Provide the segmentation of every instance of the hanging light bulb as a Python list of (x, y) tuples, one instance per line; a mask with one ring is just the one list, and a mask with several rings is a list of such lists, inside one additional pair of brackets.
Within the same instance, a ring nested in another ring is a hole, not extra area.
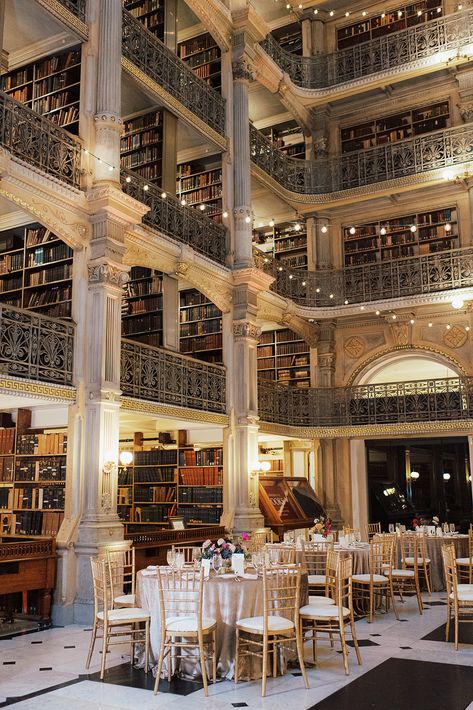
[(433, 323), (431, 322), (429, 322), (428, 325), (429, 328), (433, 327)]
[(448, 472), (444, 472), (443, 474), (443, 478), (445, 481), (449, 481), (451, 478), (451, 474)]
[(316, 15), (318, 14), (318, 9), (317, 8), (313, 10), (315, 16)]
[(347, 305), (349, 304), (349, 301), (346, 299), (345, 298), (344, 304)]
[(414, 319), (410, 319), (410, 323), (411, 325), (415, 323), (415, 320)]
[(306, 281), (302, 281), (302, 286), (306, 286)]
[(415, 471), (411, 471), (410, 475), (411, 479), (416, 480), (420, 477), (420, 476), (419, 472)]
[(353, 235), (356, 233), (356, 230), (354, 226), (352, 226), (351, 228), (350, 226), (349, 232), (352, 236)]
[(205, 204), (200, 204), (199, 207), (200, 210), (203, 211), (205, 210)]
[(379, 316), (380, 315), (380, 311), (378, 310), (376, 310), (375, 315)]
[(272, 219), (269, 221), (269, 225), (271, 228), (275, 226), (275, 222), (274, 219)]
[(330, 17), (333, 17), (334, 16), (334, 12), (332, 9), (329, 13)]
[(326, 225), (322, 225), (321, 230), (321, 232), (325, 234), (328, 230), (328, 227)]
[(248, 214), (245, 218), (245, 223), (249, 224), (251, 222), (251, 218)]
[(293, 275), (291, 273), (289, 276), (289, 280), (292, 280), (293, 279)]
[(127, 176), (125, 180), (128, 184), (129, 183), (131, 182), (131, 177), (129, 176)]
[(384, 236), (386, 233), (386, 229), (383, 225), (380, 230), (380, 234)]

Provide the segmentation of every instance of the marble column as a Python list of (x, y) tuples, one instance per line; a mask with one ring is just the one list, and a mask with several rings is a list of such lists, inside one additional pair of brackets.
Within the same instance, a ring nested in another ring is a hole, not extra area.
[(317, 385), (320, 387), (330, 387), (334, 386), (335, 365), (336, 361), (335, 346), (335, 330), (336, 324), (332, 321), (325, 321), (320, 324), (319, 335), (319, 340), (317, 346)]
[(234, 185), (234, 264), (236, 268), (246, 267), (252, 265), (252, 239), (250, 149), (249, 126), (248, 91), (251, 75), (246, 60), (240, 56), (232, 65), (233, 73), (233, 155)]

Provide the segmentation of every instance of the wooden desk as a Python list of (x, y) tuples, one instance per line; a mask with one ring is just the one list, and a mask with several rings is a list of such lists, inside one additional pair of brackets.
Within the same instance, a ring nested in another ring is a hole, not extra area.
[(131, 533), (126, 535), (126, 539), (132, 540), (135, 548), (135, 562), (137, 571), (151, 565), (163, 565), (167, 564), (166, 556), (167, 550), (173, 546), (186, 545), (191, 545), (200, 546), (205, 540), (209, 539), (215, 541), (219, 538), (225, 536), (225, 528), (222, 526), (201, 526), (182, 530), (162, 530), (154, 532), (144, 533)]
[(23, 536), (17, 536), (1, 535), (0, 540), (0, 592), (1, 596), (22, 592), (22, 612), (27, 613), (28, 609), (27, 592), (39, 590), (39, 615), (42, 622), (50, 621), (52, 594), (55, 585), (56, 569), (56, 547), (54, 539), (45, 537), (27, 538)]

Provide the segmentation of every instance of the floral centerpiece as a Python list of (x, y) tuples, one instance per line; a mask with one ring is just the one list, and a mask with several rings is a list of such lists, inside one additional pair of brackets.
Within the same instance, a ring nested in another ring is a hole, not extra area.
[(332, 531), (331, 526), (331, 522), (329, 517), (321, 516), (314, 519), (314, 526), (309, 530), (316, 535), (320, 535), (325, 539)]
[(419, 526), (420, 528), (420, 523), (418, 519), (416, 518), (415, 517), (412, 521), (412, 527), (415, 531)]
[[(219, 538), (215, 543), (210, 540), (206, 540), (202, 545), (201, 559), (213, 559), (214, 556), (219, 555), (221, 556), (222, 560), (231, 560), (232, 554), (248, 554), (242, 543), (243, 541), (243, 533), (241, 542), (234, 543), (230, 538)], [(248, 535), (246, 539), (250, 539)]]

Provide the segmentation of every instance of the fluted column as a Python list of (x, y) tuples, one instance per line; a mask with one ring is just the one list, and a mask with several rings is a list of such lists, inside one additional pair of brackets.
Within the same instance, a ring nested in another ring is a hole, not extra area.
[(251, 74), (245, 59), (241, 58), (233, 62), (233, 142), (234, 186), (234, 235), (235, 267), (243, 267), (251, 265), (252, 261), (251, 187), (248, 91)]
[(121, 54), (122, 32), (122, 5), (121, 0), (100, 0), (99, 7), (99, 25), (97, 67), (97, 84), (95, 122), (96, 128), (96, 155), (104, 162), (96, 164), (95, 171), (96, 182), (119, 182), (120, 148), (120, 135), (122, 130), (121, 109)]

